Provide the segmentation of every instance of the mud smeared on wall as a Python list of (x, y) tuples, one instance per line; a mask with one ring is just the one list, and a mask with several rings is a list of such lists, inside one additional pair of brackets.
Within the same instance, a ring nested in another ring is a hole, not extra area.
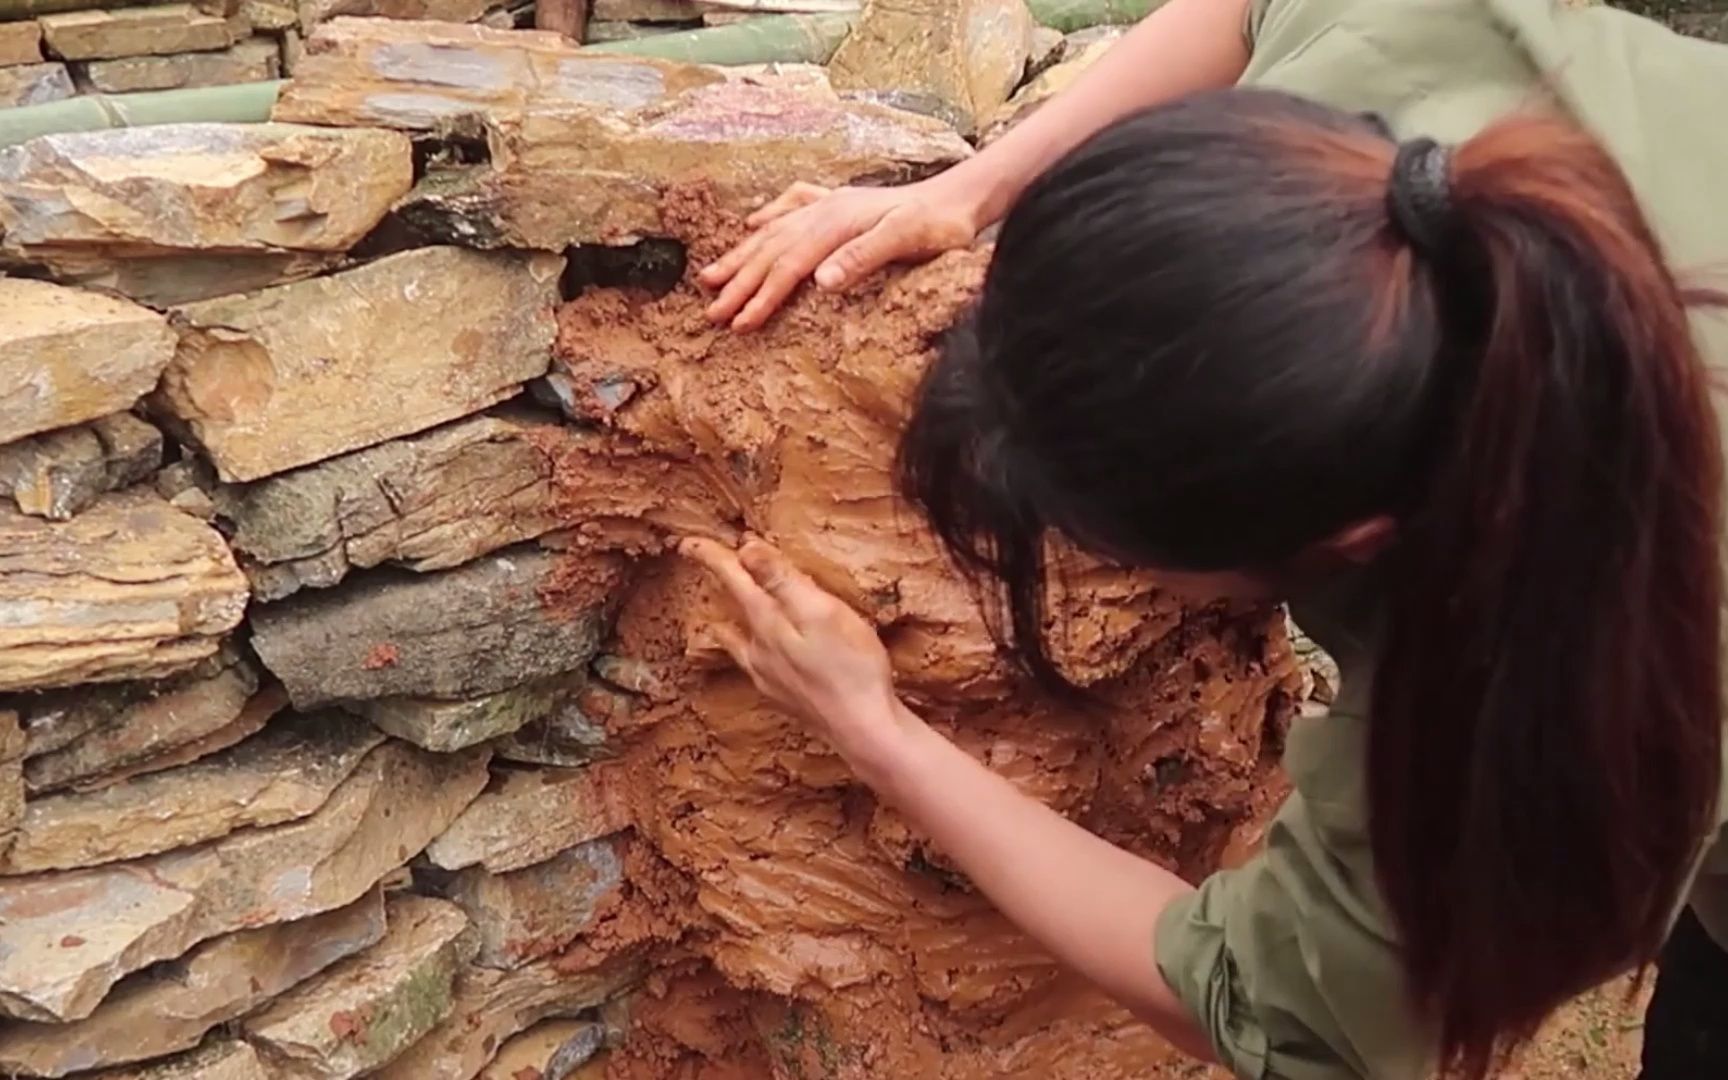
[[(619, 692), (592, 690), (590, 705), (618, 747), (640, 846), (628, 916), (671, 945), (634, 1008), (635, 1030), (608, 1073), (616, 1078), (719, 1077), (1145, 1077), (1173, 1052), (1073, 978), (1003, 920), (896, 812), (880, 803), (819, 740), (773, 709), (704, 640), (703, 627), (726, 614), (696, 569), (663, 552), (662, 531), (764, 536), (874, 621), (889, 644), (903, 691), (936, 726), (1029, 792), (1118, 843), (1196, 877), (1247, 852), (1282, 790), (1273, 769), (1300, 680), (1279, 618), (1268, 612), (1185, 607), (1136, 578), (1068, 558), (1055, 636), (1062, 665), (1109, 704), (1092, 716), (1043, 699), (1003, 667), (970, 592), (892, 492), (888, 468), (911, 391), (939, 336), (975, 292), (987, 255), (960, 252), (851, 296), (805, 295), (763, 332), (738, 337), (704, 321), (705, 297), (686, 283), (659, 297), (627, 289), (589, 289), (561, 310), (553, 376), (591, 430), (553, 448), (572, 567), (617, 546), (643, 555), (601, 668)], [(689, 197), (671, 210), (696, 266), (740, 233)]]

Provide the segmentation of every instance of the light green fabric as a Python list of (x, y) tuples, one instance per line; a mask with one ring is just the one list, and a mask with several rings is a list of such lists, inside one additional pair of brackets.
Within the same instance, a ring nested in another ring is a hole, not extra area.
[[(1627, 172), (1677, 269), (1728, 276), (1728, 121), (1728, 47), (1688, 39), (1624, 12), (1548, 0), (1256, 0), (1247, 26), (1254, 52), (1243, 82), (1293, 92), (1350, 111), (1378, 111), (1399, 134), (1461, 141), (1498, 118), (1521, 109), (1560, 108), (1601, 138)], [(1367, 842), (1363, 780), (1368, 690), (1361, 674), (1373, 668), (1365, 645), (1347, 636), (1363, 613), (1297, 608), (1295, 618), (1340, 660), (1347, 685), (1331, 716), (1295, 722), (1284, 759), (1294, 790), (1268, 834), (1265, 852), (1237, 870), (1219, 873), (1161, 915), (1155, 946), (1160, 970), (1212, 1039), (1221, 1058), (1238, 1076), (1255, 1080), (1423, 1080), (1430, 1073), (1430, 1039), (1405, 1011), (1396, 945), (1375, 887)], [(1708, 851), (1691, 899), (1702, 920), (1721, 941), (1728, 942), (1728, 839)], [(1728, 369), (1728, 321), (1700, 319), (1695, 326), (1710, 363)]]

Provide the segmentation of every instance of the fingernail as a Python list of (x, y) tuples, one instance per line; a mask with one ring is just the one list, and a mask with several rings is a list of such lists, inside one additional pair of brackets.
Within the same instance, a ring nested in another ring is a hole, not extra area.
[(838, 286), (842, 283), (843, 275), (839, 268), (832, 266), (826, 265), (819, 268), (816, 273), (815, 278), (818, 285), (824, 288), (833, 288)]

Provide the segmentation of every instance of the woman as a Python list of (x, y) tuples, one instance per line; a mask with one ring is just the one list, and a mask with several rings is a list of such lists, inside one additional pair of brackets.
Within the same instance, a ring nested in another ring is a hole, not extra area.
[[(1341, 664), (1345, 685), (1331, 716), (1295, 723), (1284, 759), (1295, 788), (1259, 857), (1193, 888), (1028, 799), (934, 732), (896, 698), (886, 655), (868, 625), (758, 542), (736, 554), (705, 540), (685, 544), (725, 585), (742, 618), (717, 636), (765, 693), (822, 728), (859, 775), (927, 832), (1010, 918), (1181, 1046), (1250, 1078), (1423, 1078), (1437, 1065), (1481, 1078), (1566, 998), (1665, 953), (1646, 1040), (1647, 1080), (1728, 1076), (1728, 960), (1704, 931), (1728, 932), (1722, 816), (1722, 452), (1703, 358), (1725, 344), (1669, 266), (1728, 257), (1728, 227), (1694, 174), (1650, 164), (1682, 147), (1728, 162), (1709, 117), (1728, 96), (1725, 56), (1626, 16), (1523, 0), (1174, 0), (1129, 35), (1080, 86), (969, 163), (911, 190), (789, 194), (761, 216), (767, 227), (711, 269), (716, 318), (756, 326), (806, 273), (835, 288), (882, 263), (959, 245), (1010, 206), (979, 304), (928, 372), (900, 450), (901, 487), (948, 549), (1007, 611), (1004, 647), (1035, 677), (1064, 688), (1044, 642), (1045, 544), (1071, 542), (1200, 596), (1280, 599)], [(1638, 97), (1658, 79), (1705, 102)], [(1550, 118), (1501, 119), (1534, 103)]]

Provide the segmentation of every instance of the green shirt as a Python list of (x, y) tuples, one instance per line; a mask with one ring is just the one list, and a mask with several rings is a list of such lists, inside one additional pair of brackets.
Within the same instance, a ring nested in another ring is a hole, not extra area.
[[(1421, 135), (1457, 142), (1521, 107), (1557, 104), (1601, 139), (1627, 172), (1677, 271), (1728, 271), (1728, 131), (1721, 114), (1728, 97), (1728, 47), (1680, 37), (1658, 24), (1611, 9), (1545, 0), (1255, 0), (1248, 25), (1253, 55), (1242, 82), (1296, 93), (1346, 110), (1380, 112), (1402, 137)], [(1397, 946), (1375, 884), (1367, 837), (1364, 775), (1370, 649), (1351, 634), (1365, 624), (1361, 602), (1334, 596), (1330, 610), (1295, 608), (1296, 620), (1338, 659), (1346, 678), (1342, 696), (1327, 717), (1295, 721), (1283, 760), (1294, 790), (1269, 831), (1264, 852), (1238, 869), (1219, 873), (1162, 913), (1155, 952), (1162, 973), (1208, 1034), (1223, 1062), (1242, 1078), (1291, 1080), (1422, 1080), (1432, 1071), (1432, 1040), (1406, 1009)], [(1725, 838), (1706, 855), (1690, 901), (1718, 940), (1728, 942), (1728, 843)], [(1695, 328), (1711, 365), (1728, 367), (1728, 321), (1699, 319)]]

